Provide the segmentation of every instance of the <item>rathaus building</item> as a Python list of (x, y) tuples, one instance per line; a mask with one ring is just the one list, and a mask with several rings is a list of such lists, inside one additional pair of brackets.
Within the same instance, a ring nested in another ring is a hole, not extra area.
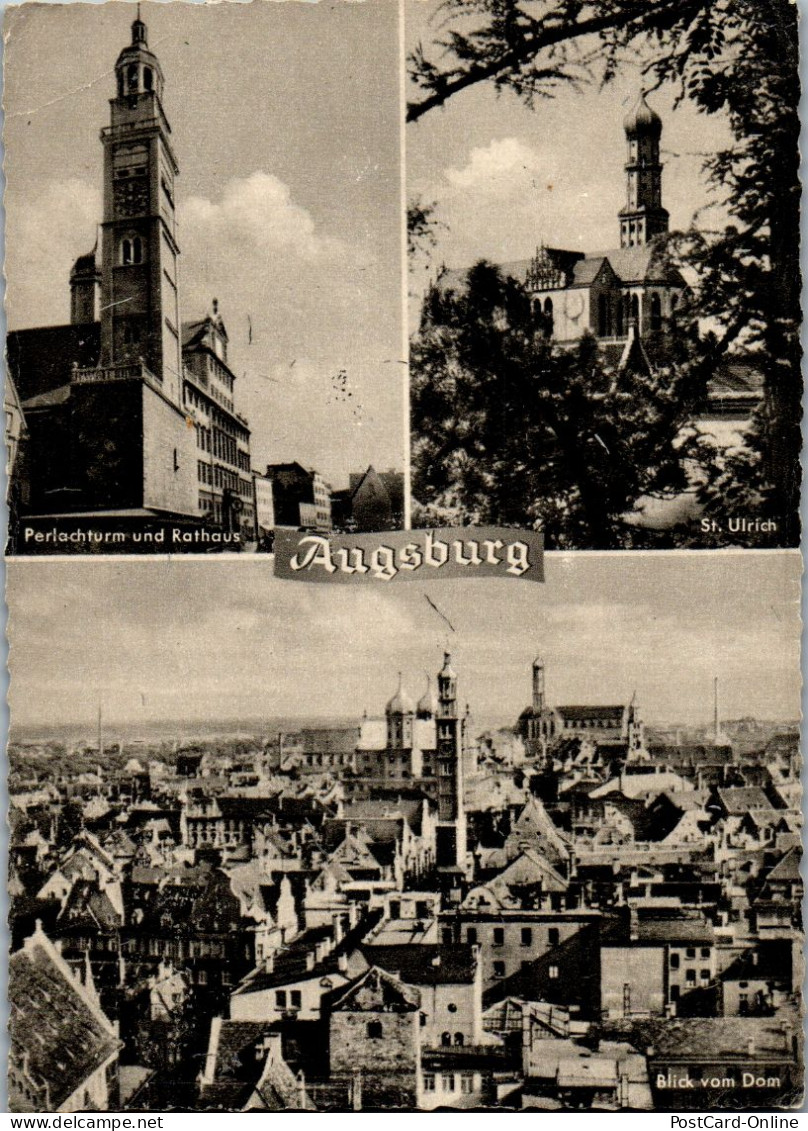
[(70, 275), (70, 324), (16, 331), (8, 336), (8, 365), (28, 431), (26, 508), (18, 518), (29, 523), (85, 523), (132, 531), (162, 519), (192, 528), (202, 526), (247, 533), (254, 523), (249, 426), (235, 406), (235, 376), (228, 364), (226, 330), (215, 298), (208, 313), (182, 324), (177, 270), (179, 254), (176, 214), (176, 183), (179, 171), (171, 130), (163, 108), (164, 75), (158, 57), (148, 48), (147, 27), (139, 17), (131, 24), (131, 41), (118, 55), (109, 124), (100, 131), (103, 154), (103, 216), (96, 248), (76, 261)]

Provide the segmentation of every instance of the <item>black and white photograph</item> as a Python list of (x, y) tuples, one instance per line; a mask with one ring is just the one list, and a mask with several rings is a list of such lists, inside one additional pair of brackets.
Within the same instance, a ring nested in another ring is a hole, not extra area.
[(410, 251), (413, 514), (428, 522), (513, 524), (542, 530), (548, 550), (798, 546), (801, 420), (797, 6), (786, 1), (579, 0), (429, 0), (406, 5), (408, 68), (407, 180)]
[(802, 1102), (801, 1046), (799, 553), (551, 556), (544, 585), (459, 580), (387, 591), (269, 582), (258, 561), (9, 562), (12, 729), (9, 748), (10, 1110), (147, 1112), (414, 1111), (581, 1112), (789, 1109)]
[(400, 155), (403, 114), (400, 101), (398, 7), (392, 0), (368, 4), (21, 4), (5, 16), (5, 109), (7, 382), (5, 392), (10, 484), (9, 551), (14, 554), (149, 553), (271, 551), (276, 525), (318, 531), (395, 529), (403, 526), (407, 411), (402, 283), (404, 232)]

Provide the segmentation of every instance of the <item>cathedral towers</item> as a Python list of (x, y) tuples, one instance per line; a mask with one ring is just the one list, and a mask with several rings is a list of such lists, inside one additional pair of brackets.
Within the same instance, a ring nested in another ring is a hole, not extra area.
[(660, 140), (662, 128), (661, 118), (648, 106), (643, 93), (624, 122), (628, 153), (626, 166), (627, 182), (627, 204), (619, 213), (621, 248), (644, 246), (655, 237), (668, 231), (669, 215), (661, 204), (661, 183)]

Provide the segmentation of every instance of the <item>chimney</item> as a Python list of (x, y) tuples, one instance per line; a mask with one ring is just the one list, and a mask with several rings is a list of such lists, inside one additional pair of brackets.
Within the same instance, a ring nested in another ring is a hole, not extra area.
[(343, 973), (347, 973), (348, 967), (348, 958), (347, 954), (343, 952), (338, 957), (338, 967), (339, 971)]
[(629, 937), (631, 941), (637, 941), (639, 938), (639, 927), (638, 914), (636, 909), (632, 907), (629, 912)]

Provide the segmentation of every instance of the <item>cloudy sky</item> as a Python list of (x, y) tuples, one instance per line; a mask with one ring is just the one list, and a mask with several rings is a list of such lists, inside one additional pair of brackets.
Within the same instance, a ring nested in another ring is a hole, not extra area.
[(455, 628), (452, 633), (425, 599), (427, 586), (419, 582), (353, 586), (316, 585), (274, 580), (270, 561), (98, 560), (8, 562), (11, 665), (10, 707), (14, 724), (90, 723), (101, 700), (106, 719), (128, 722), (180, 719), (254, 718), (269, 715), (321, 717), (380, 713), (395, 688), (399, 669), (412, 696), (420, 696), (427, 672), (436, 672), (447, 644), (454, 654), (462, 695), (478, 720), (514, 719), (529, 700), (531, 659), (539, 652), (545, 659), (551, 703), (625, 702), (636, 688), (647, 722), (704, 723), (711, 718), (713, 676), (721, 678), (723, 717), (797, 718), (800, 704), (798, 588), (801, 564), (797, 552), (548, 555), (545, 584), (505, 580), (432, 582), (427, 592)]
[[(585, 87), (579, 92), (563, 86), (554, 99), (539, 99), (532, 111), (508, 90), (499, 95), (484, 83), (453, 96), (444, 108), (434, 109), (406, 128), (408, 193), (439, 204), (437, 216), (447, 227), (438, 231), (439, 245), (433, 256), (433, 266), (464, 267), (483, 257), (498, 261), (529, 258), (542, 240), (548, 245), (596, 253), (619, 245), (617, 213), (625, 203), (625, 137), (621, 123), (640, 93), (642, 78), (638, 60), (625, 66), (615, 82), (602, 90)], [(725, 119), (697, 114), (689, 104), (673, 109), (673, 90), (662, 89), (649, 95), (649, 101), (662, 119), (663, 203), (670, 213), (672, 229), (687, 227), (697, 210), (707, 226), (720, 216), (711, 200), (702, 171), (704, 156), (726, 144), (729, 136)], [(440, 53), (429, 46), (442, 35), (438, 0), (413, 0), (406, 7), (408, 52), (421, 42), (430, 61), (440, 61)]]
[[(238, 377), (237, 404), (252, 423), (255, 466), (294, 458), (317, 467), (339, 487), (353, 468), (402, 466), (404, 419), (401, 332), (401, 261), (400, 136), (398, 15), (395, 0), (337, 3), (143, 4), (150, 42), (166, 74), (165, 106), (180, 167), (177, 189), (182, 317), (188, 321), (204, 313), (216, 295), (230, 336), (230, 362)], [(6, 13), (5, 107), (8, 317), (9, 329), (64, 323), (69, 319), (68, 273), (74, 258), (92, 248), (101, 214), (102, 150), (98, 131), (108, 123), (116, 56), (129, 39), (135, 4), (24, 5)], [(254, 330), (248, 346), (248, 315)]]

